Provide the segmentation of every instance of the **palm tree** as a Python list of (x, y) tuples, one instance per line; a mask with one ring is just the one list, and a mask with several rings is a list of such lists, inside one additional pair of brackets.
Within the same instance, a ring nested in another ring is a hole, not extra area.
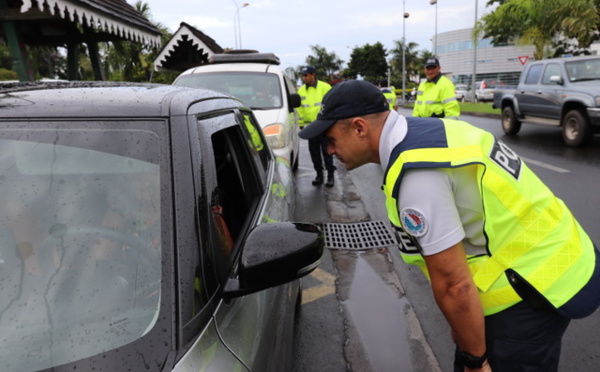
[[(340, 70), (344, 61), (337, 56), (335, 52), (327, 52), (326, 48), (316, 45), (311, 45), (310, 47), (314, 55), (309, 55), (306, 59), (306, 64), (313, 66), (316, 70), (316, 77), (321, 80), (328, 81), (333, 74)], [(299, 66), (299, 70), (304, 66)]]
[(406, 48), (404, 58), (405, 59), (406, 81), (417, 83), (411, 79), (419, 75), (419, 64), (418, 51), (414, 50), (420, 45), (414, 42), (410, 42), (405, 45), (402, 40), (394, 40), (394, 47), (390, 51), (391, 57), (390, 64), (392, 68), (392, 80), (395, 85), (402, 81), (403, 50), (406, 45)]

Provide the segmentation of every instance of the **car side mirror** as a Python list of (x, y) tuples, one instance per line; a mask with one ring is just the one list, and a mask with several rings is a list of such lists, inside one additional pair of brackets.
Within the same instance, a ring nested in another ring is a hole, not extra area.
[(550, 82), (551, 82), (555, 83), (559, 85), (563, 85), (563, 80), (561, 76), (559, 75), (553, 75), (549, 77)]
[(249, 234), (244, 243), (237, 272), (237, 277), (228, 279), (223, 294), (224, 298), (234, 298), (293, 281), (311, 273), (320, 263), (324, 247), (324, 237), (321, 229), (314, 224), (282, 222), (257, 225)]
[(290, 111), (293, 111), (293, 109), (301, 106), (301, 99), (298, 93), (293, 93), (289, 95), (290, 107)]

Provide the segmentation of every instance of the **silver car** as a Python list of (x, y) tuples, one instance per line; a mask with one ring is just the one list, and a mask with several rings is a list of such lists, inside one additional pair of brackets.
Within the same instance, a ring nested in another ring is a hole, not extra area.
[(456, 84), (455, 87), (455, 93), (456, 99), (460, 102), (472, 101), (473, 97), (471, 89), (467, 84)]
[(131, 84), (56, 83), (49, 87), (3, 85), (0, 89), (0, 345), (2, 372), (63, 371), (291, 371), (294, 319), (302, 294), (299, 279), (317, 267), (323, 250), (322, 233), (316, 225), (294, 223), (296, 190), (290, 165), (273, 156), (252, 112), (236, 99), (213, 91), (172, 86)]

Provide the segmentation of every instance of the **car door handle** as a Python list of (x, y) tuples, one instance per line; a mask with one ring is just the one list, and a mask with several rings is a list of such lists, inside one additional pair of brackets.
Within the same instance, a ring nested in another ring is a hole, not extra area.
[(539, 94), (542, 94), (542, 91), (540, 90), (536, 92)]

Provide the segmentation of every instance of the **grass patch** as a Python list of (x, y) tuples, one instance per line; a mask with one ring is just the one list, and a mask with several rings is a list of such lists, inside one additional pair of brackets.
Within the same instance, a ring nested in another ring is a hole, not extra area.
[[(461, 113), (474, 113), (495, 114), (500, 115), (501, 113), (500, 109), (493, 109), (491, 102), (479, 103), (468, 103), (470, 102), (461, 103), (459, 102)], [(403, 107), (408, 109), (412, 109), (414, 105), (411, 103), (403, 105)]]
[(461, 112), (472, 112), (492, 114), (496, 114), (501, 115), (500, 109), (493, 109), (491, 103), (470, 103), (466, 102), (464, 103), (459, 103)]

